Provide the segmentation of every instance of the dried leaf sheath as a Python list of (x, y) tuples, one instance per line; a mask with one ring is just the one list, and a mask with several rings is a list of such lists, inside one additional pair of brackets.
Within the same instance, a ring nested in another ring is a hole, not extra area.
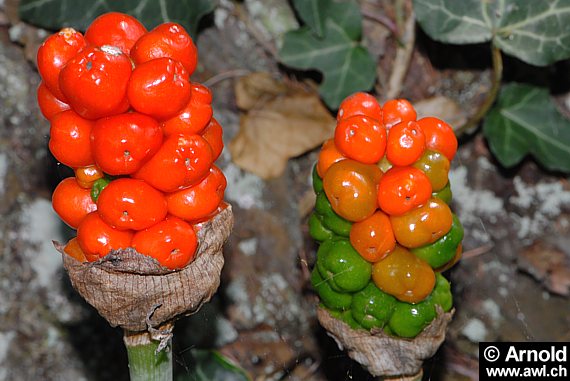
[(143, 331), (148, 328), (147, 323), (148, 317), (153, 327), (178, 317), (194, 313), (213, 296), (220, 284), (220, 275), (224, 262), (222, 248), (231, 231), (234, 220), (230, 205), (211, 220), (204, 223), (198, 233), (199, 245), (196, 259), (188, 266), (178, 271), (173, 271), (163, 268), (152, 258), (142, 255), (131, 249), (114, 251), (97, 262), (89, 263), (81, 263), (62, 252), (64, 267), (69, 275), (73, 286), (88, 303), (94, 306), (103, 317), (113, 326), (118, 326), (130, 331)]
[(453, 316), (453, 311), (445, 313), (438, 307), (436, 319), (417, 336), (413, 339), (397, 338), (386, 334), (382, 331), (372, 332), (351, 329), (347, 324), (331, 316), (326, 309), (319, 307), (317, 311), (317, 316), (320, 323), (335, 340), (340, 349), (346, 349), (350, 357), (362, 365), (374, 376), (409, 376), (418, 374), (422, 368), (423, 361), (433, 356), (444, 340), (446, 329)]

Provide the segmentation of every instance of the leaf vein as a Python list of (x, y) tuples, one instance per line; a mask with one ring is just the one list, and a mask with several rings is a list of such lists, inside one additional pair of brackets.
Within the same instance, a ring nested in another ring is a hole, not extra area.
[(517, 114), (504, 109), (505, 110), (501, 110), (501, 114), (519, 125), (524, 129), (532, 133), (536, 136), (540, 138), (544, 141), (557, 148), (564, 152), (570, 153), (570, 147), (563, 142), (556, 139), (543, 132), (532, 125), (528, 123), (528, 121), (519, 117)]
[(511, 29), (517, 29), (531, 24), (539, 21), (543, 19), (552, 16), (560, 17), (561, 13), (570, 13), (570, 7), (558, 8), (554, 8), (551, 4), (551, 7), (546, 11), (525, 19), (516, 23), (512, 24), (508, 24), (498, 29), (498, 32), (507, 32)]

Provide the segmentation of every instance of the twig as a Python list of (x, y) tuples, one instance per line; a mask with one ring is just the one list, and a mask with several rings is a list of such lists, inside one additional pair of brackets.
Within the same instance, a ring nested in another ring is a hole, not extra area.
[(249, 33), (255, 38), (265, 51), (269, 53), (274, 59), (278, 61), (278, 52), (276, 47), (269, 41), (264, 37), (262, 33), (254, 24), (248, 14), (244, 9), (241, 4), (236, 3), (235, 13), (237, 16), (244, 24)]
[[(402, 89), (406, 74), (409, 68), (414, 49), (415, 41), (415, 15), (412, 8), (405, 23), (402, 38), (402, 45), (397, 48), (396, 55), (388, 83), (387, 90), (384, 96), (385, 99), (392, 99), (397, 97), (400, 93)], [(403, 4), (399, 2), (400, 6)]]
[(482, 246), (481, 246), (464, 252), (462, 256), (464, 260), (465, 259), (470, 259), (484, 254), (490, 251), (494, 246), (493, 244), (487, 244)]
[(311, 275), (310, 274), (309, 265), (305, 249), (303, 246), (299, 251), (299, 256), (301, 264), (301, 269), (303, 280), (303, 284), (306, 284), (309, 280)]
[(305, 380), (310, 378), (310, 376), (314, 375), (321, 365), (321, 361), (319, 359), (312, 364), (304, 375), (301, 375), (303, 376), (298, 379)]
[(280, 368), (276, 369), (266, 376), (270, 379), (275, 379), (277, 375), (277, 380), (282, 380), (286, 378), (298, 367), (300, 363), (306, 359), (310, 359), (312, 357), (307, 353), (303, 352), (296, 357), (291, 359)]
[(242, 77), (251, 74), (251, 71), (246, 69), (236, 69), (216, 74), (208, 79), (202, 84), (207, 87), (211, 87), (223, 81), (237, 77)]
[(474, 115), (462, 126), (458, 127), (455, 134), (459, 136), (477, 126), (487, 113), (496, 100), (500, 88), (503, 70), (503, 63), (500, 49), (494, 45), (492, 45), (492, 59), (493, 69), (492, 86), (488, 93), (486, 98)]
[(366, 18), (377, 22), (381, 24), (388, 29), (397, 40), (400, 41), (400, 33), (395, 22), (391, 19), (385, 15), (374, 11), (364, 6), (363, 6), (361, 10), (362, 15)]

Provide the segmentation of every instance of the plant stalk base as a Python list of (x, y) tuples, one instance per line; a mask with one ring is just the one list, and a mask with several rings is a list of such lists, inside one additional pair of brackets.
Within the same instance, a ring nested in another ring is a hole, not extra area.
[(149, 332), (137, 332), (125, 331), (124, 336), (124, 341), (128, 354), (130, 381), (172, 381), (173, 377), (172, 354), (172, 341), (170, 337), (160, 339), (155, 341)]

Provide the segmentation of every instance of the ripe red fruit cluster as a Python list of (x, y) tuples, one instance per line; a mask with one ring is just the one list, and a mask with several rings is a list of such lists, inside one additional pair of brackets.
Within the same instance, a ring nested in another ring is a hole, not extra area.
[(77, 230), (77, 237), (67, 245), (66, 252), (80, 260), (94, 261), (107, 255), (111, 250), (132, 247), (141, 253), (156, 258), (163, 266), (173, 269), (182, 268), (193, 260), (197, 246), (196, 225), (209, 219), (224, 207), (225, 176), (214, 164), (223, 149), (222, 128), (212, 115), (212, 94), (206, 86), (189, 80), (197, 64), (197, 50), (191, 38), (181, 25), (172, 22), (164, 23), (149, 31), (136, 19), (126, 14), (113, 12), (97, 17), (83, 34), (68, 27), (48, 37), (39, 49), (37, 57), (38, 69), (42, 79), (37, 94), (41, 113), (51, 123), (49, 149), (59, 162), (74, 169), (75, 177), (64, 179), (53, 193), (53, 207), (65, 223)]

